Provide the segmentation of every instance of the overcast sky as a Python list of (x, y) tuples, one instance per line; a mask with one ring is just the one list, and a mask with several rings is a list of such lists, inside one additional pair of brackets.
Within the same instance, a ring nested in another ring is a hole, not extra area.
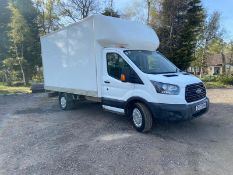
[[(203, 6), (207, 9), (208, 13), (209, 14), (210, 14), (214, 11), (219, 11), (221, 14), (221, 25), (223, 29), (224, 29), (226, 33), (225, 35), (225, 39), (229, 41), (229, 40), (233, 40), (233, 0), (202, 0), (203, 2)], [(128, 4), (135, 0), (115, 0), (114, 3), (117, 10), (121, 11), (126, 8)]]

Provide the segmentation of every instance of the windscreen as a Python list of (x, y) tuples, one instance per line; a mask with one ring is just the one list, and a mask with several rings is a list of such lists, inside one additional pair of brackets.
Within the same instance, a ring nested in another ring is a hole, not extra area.
[(178, 68), (162, 55), (159, 53), (155, 51), (136, 50), (126, 50), (124, 52), (133, 63), (143, 72), (149, 74), (157, 74), (170, 73), (174, 73), (178, 71)]

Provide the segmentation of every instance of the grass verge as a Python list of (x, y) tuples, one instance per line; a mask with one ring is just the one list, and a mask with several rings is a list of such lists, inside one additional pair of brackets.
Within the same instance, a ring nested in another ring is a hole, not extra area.
[(0, 85), (0, 94), (7, 94), (22, 93), (31, 93), (30, 87), (21, 87), (23, 86), (17, 87), (8, 86), (1, 84)]
[(216, 88), (232, 88), (232, 86), (223, 84), (224, 83), (218, 82), (204, 82), (205, 85), (207, 89)]

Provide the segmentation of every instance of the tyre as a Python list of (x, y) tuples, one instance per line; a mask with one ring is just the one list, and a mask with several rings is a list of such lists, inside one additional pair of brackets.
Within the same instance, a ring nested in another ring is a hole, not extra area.
[(75, 104), (73, 97), (73, 96), (72, 94), (62, 93), (59, 95), (59, 104), (61, 109), (64, 110), (70, 110), (74, 108)]
[(131, 113), (131, 117), (133, 125), (136, 130), (140, 132), (147, 132), (151, 130), (153, 122), (153, 119), (151, 113), (147, 107), (142, 103), (135, 103), (132, 108)]

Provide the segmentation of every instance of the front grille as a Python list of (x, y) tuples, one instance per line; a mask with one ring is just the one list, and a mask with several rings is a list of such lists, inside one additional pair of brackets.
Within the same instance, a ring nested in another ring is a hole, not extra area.
[(199, 83), (195, 84), (187, 85), (185, 89), (185, 99), (188, 103), (197, 101), (203, 99), (205, 96), (206, 98), (206, 90), (203, 84), (204, 83)]

